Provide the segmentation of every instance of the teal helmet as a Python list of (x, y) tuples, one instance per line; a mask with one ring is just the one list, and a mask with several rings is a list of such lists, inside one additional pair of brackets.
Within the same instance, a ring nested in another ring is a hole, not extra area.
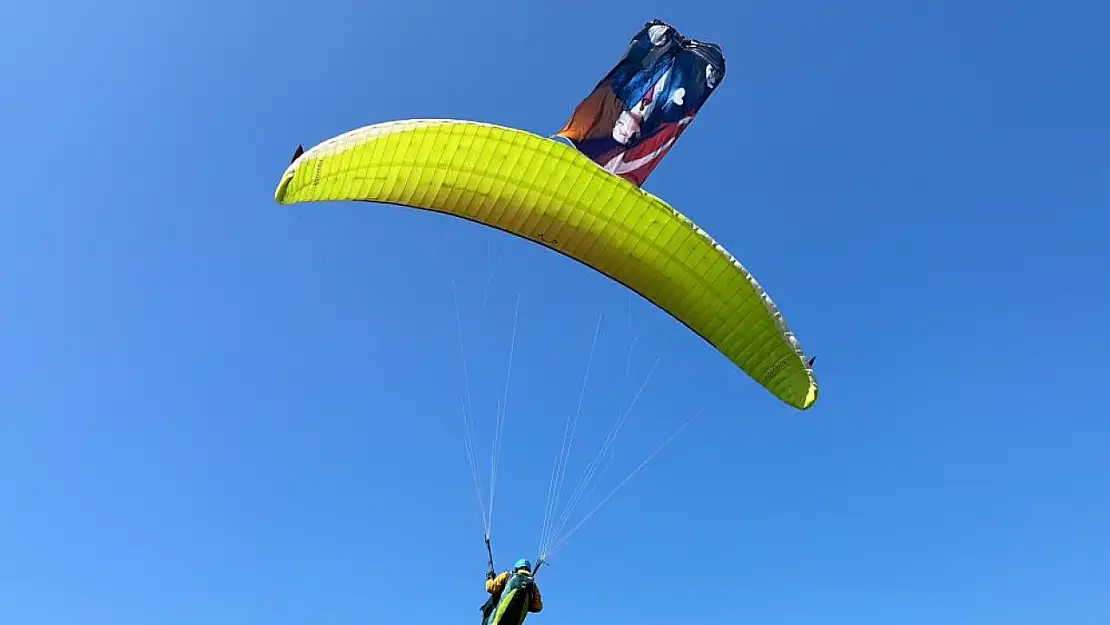
[(517, 560), (514, 566), (514, 570), (524, 569), (531, 570), (531, 564), (529, 560), (525, 558), (522, 558)]

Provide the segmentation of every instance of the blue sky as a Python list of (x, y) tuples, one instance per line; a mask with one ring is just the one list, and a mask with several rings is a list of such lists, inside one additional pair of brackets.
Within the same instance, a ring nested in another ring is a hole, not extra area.
[[(451, 288), (458, 286), (484, 477), (518, 296), (521, 304), (492, 532), (500, 567), (537, 549), (551, 462), (568, 410), (573, 412), (598, 315), (602, 327), (568, 479), (572, 484), (656, 358), (660, 363), (622, 434), (595, 501), (696, 410), (701, 416), (582, 529), (539, 577), (549, 609), (528, 623), (759, 623), (763, 625), (1093, 624), (1110, 622), (1110, 430), (1102, 404), (1107, 352), (1110, 175), (1107, 4), (1087, 0), (1061, 4), (998, 1), (705, 3), (291, 2), (6, 3), (0, 11), (0, 54), (5, 60), (0, 115), (6, 188), (0, 244), (0, 617), (6, 625), (189, 625), (410, 623), (477, 624), (485, 553), (461, 433), (462, 371)], [(816, 362), (823, 397), (808, 414), (785, 407), (662, 313), (564, 257), (477, 226), (400, 208), (338, 204), (280, 208), (271, 194), (293, 150), (368, 123), (414, 117), (465, 117), (551, 134), (612, 64), (641, 23), (656, 16), (724, 47), (729, 75), (647, 186), (701, 224), (744, 262), (770, 291)]]

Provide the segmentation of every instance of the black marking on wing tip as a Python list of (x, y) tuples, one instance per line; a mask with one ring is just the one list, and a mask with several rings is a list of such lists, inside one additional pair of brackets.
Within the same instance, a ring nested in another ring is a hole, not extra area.
[(812, 369), (816, 359), (816, 355), (815, 357), (810, 358), (807, 363), (808, 367), (808, 368)]
[(299, 144), (296, 149), (290, 162), (290, 164), (296, 161), (299, 157), (303, 155), (305, 151), (303, 145)]

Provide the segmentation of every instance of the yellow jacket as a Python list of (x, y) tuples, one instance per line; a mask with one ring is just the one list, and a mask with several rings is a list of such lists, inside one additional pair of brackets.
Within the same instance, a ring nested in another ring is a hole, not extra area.
[[(513, 573), (506, 571), (492, 579), (487, 579), (485, 583), (486, 591), (495, 597), (499, 599), (506, 583)], [(543, 607), (543, 603), (540, 591), (538, 585), (533, 582), (533, 592), (531, 605), (529, 606), (528, 611), (534, 613), (542, 612)], [(521, 571), (520, 574), (531, 576), (531, 572)]]

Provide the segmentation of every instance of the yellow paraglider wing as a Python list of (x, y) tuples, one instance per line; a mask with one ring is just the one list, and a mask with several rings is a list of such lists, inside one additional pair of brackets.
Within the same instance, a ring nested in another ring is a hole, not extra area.
[(817, 400), (817, 384), (803, 351), (770, 298), (742, 265), (695, 224), (660, 199), (607, 172), (570, 146), (524, 131), (476, 122), (448, 120), (408, 120), (367, 126), (333, 138), (297, 156), (280, 181), (274, 197), (281, 204), (347, 200), (379, 202), (430, 210), (474, 221), (532, 240), (577, 260), (632, 289), (689, 327), (782, 401), (804, 411)]

